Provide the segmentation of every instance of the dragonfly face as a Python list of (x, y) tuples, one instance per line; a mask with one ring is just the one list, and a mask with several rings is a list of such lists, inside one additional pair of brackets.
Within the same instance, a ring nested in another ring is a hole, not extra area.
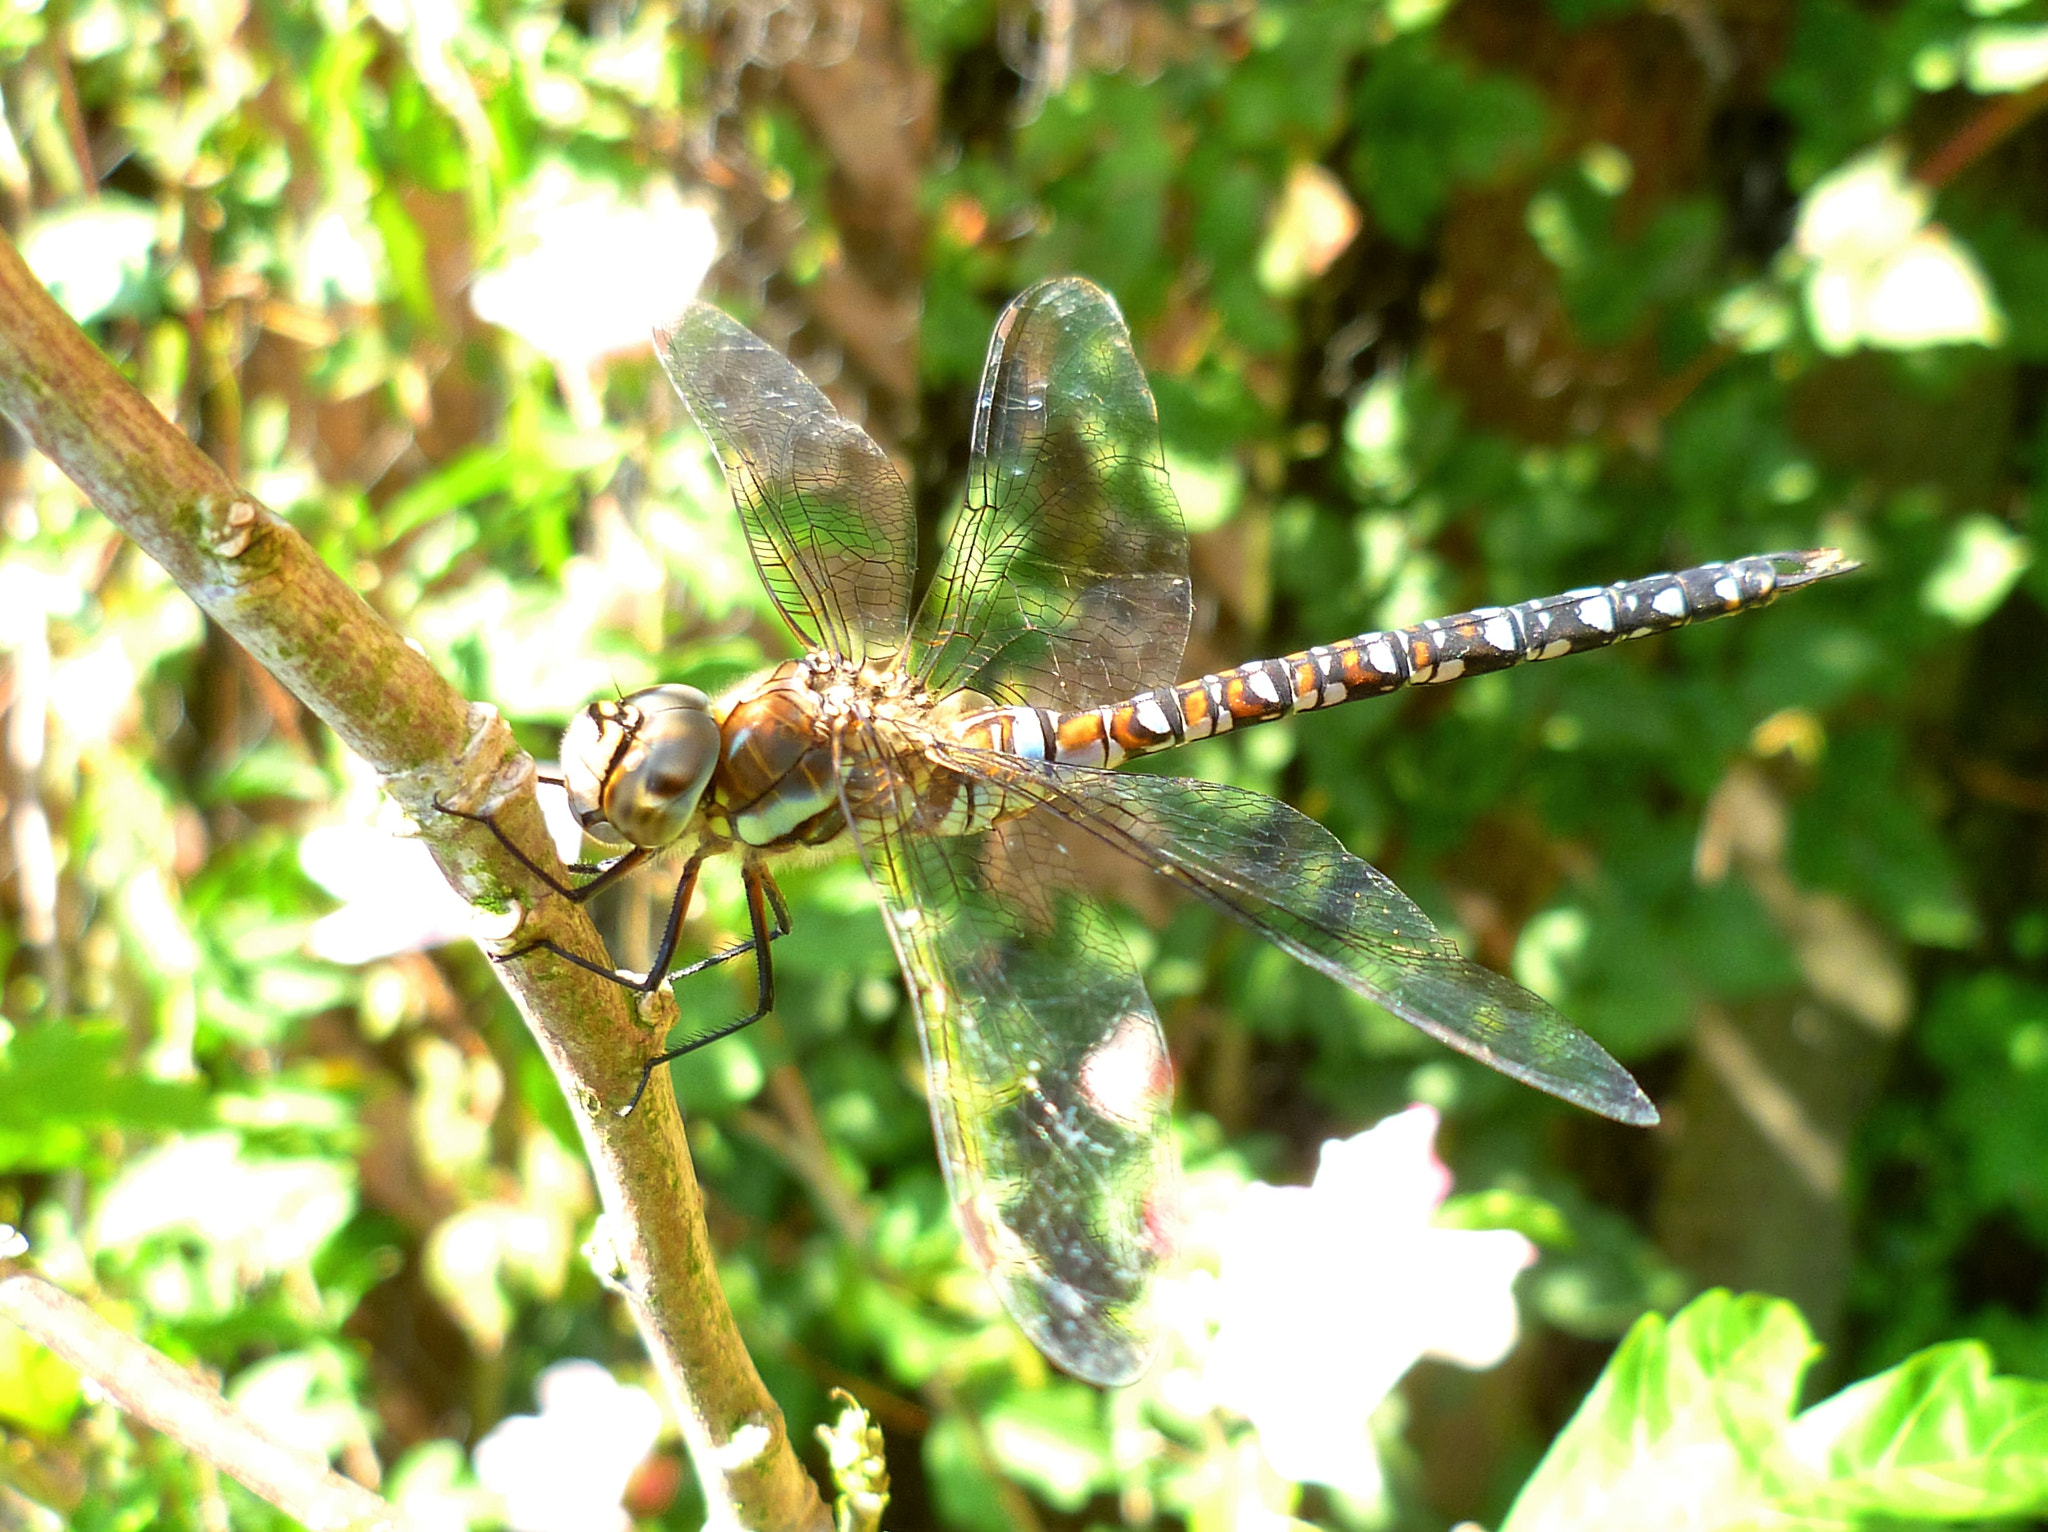
[(559, 753), (571, 809), (586, 832), (600, 840), (651, 850), (669, 845), (683, 833), (715, 771), (723, 745), (707, 694), (688, 685), (670, 684), (640, 690), (622, 700), (594, 702), (574, 718), (565, 731)]
[(1179, 674), (1191, 613), (1185, 529), (1166, 477), (1153, 400), (1114, 301), (1087, 281), (1067, 277), (1028, 289), (999, 318), (982, 377), (962, 513), (914, 619), (915, 519), (908, 491), (882, 451), (784, 358), (716, 308), (696, 304), (657, 338), (662, 365), (719, 455), (762, 580), (805, 654), (711, 702), (691, 687), (662, 686), (585, 710), (563, 738), (564, 773), (579, 820), (635, 848), (571, 895), (580, 898), (663, 845), (696, 833), (647, 988), (667, 970), (698, 866), (712, 853), (738, 854), (748, 892), (762, 1015), (774, 1001), (768, 943), (787, 926), (766, 859), (849, 840), (870, 874), (918, 1021), (941, 1164), (967, 1247), (1023, 1330), (1055, 1363), (1092, 1382), (1125, 1383), (1145, 1370), (1158, 1341), (1146, 1300), (1153, 1273), (1171, 1255), (1178, 1218), (1169, 1050), (1139, 970), (1074, 848), (1115, 851), (1469, 1057), (1563, 1099), (1630, 1124), (1654, 1124), (1657, 1111), (1622, 1067), (1539, 996), (1464, 958), (1410, 899), (1313, 821), (1279, 801), (1212, 782), (1108, 770), (1128, 758), (1321, 707), (1563, 655), (1762, 605), (1779, 593), (1855, 567), (1830, 550), (1757, 556), (1350, 638), (1185, 682)]

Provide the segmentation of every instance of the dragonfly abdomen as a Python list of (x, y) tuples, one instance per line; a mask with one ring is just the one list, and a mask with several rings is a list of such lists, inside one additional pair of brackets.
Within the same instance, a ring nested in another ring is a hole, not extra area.
[(1030, 706), (990, 710), (961, 720), (961, 742), (1026, 758), (1111, 768), (1132, 757), (1310, 710), (1586, 651), (1767, 605), (1779, 593), (1858, 567), (1834, 549), (1752, 556), (1542, 598), (1507, 607), (1482, 608), (1396, 630), (1375, 631), (1148, 692), (1105, 706), (1064, 714)]

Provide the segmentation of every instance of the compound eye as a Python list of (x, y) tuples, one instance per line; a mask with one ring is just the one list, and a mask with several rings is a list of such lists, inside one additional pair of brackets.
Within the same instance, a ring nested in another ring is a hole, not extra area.
[(571, 720), (564, 733), (559, 750), (563, 781), (571, 810), (586, 833), (599, 840), (621, 845), (625, 838), (608, 822), (604, 806), (606, 783), (617, 760), (630, 743), (638, 721), (614, 702), (605, 701), (591, 704)]
[(645, 690), (626, 699), (622, 709), (636, 718), (623, 747), (611, 759), (601, 781), (602, 818), (634, 845), (656, 850), (683, 834), (715, 770), (721, 750), (721, 737), (706, 694), (693, 687), (672, 684)]

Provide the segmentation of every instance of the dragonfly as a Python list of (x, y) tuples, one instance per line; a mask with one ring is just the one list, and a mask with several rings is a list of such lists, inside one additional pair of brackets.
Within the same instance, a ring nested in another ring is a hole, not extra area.
[[(786, 358), (719, 309), (700, 301), (655, 335), (658, 359), (719, 458), (761, 579), (802, 654), (717, 696), (674, 682), (593, 703), (567, 725), (560, 777), (582, 828), (621, 853), (562, 894), (583, 901), (660, 853), (682, 858), (672, 903), (647, 973), (621, 974), (543, 941), (536, 945), (642, 991), (751, 953), (758, 1001), (750, 1014), (654, 1056), (627, 1111), (657, 1066), (757, 1020), (774, 1007), (772, 944), (792, 927), (771, 866), (851, 846), (871, 877), (919, 1027), (938, 1154), (964, 1245), (1030, 1341), (1067, 1373), (1108, 1386), (1140, 1377), (1159, 1345), (1147, 1291), (1176, 1246), (1178, 1165), (1170, 1128), (1172, 1066), (1159, 1018), (1108, 904), (1082, 870), (1082, 852), (1107, 847), (1453, 1048), (1524, 1083), (1625, 1124), (1654, 1124), (1657, 1110), (1622, 1065), (1542, 998), (1462, 955), (1414, 902), (1318, 823), (1272, 797), (1204, 780), (1115, 770), (1124, 761), (1305, 712), (1587, 650), (1750, 609), (1856, 566), (1832, 548), (1760, 555), (1374, 632), (1180, 681), (1192, 607), (1185, 529), (1165, 468), (1154, 400), (1117, 304), (1091, 281), (1068, 276), (1031, 286), (999, 316), (979, 386), (964, 501), (926, 593), (912, 614), (917, 532), (909, 491), (885, 453)], [(752, 934), (732, 949), (677, 969), (678, 933), (704, 865), (737, 856)]]

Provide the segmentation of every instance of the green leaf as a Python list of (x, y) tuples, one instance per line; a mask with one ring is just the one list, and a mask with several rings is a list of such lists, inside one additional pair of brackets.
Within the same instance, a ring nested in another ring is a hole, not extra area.
[(1034, 1488), (1052, 1504), (1068, 1511), (1078, 1510), (1095, 1493), (1109, 1486), (1113, 1477), (1098, 1391), (1062, 1382), (1007, 1397), (989, 1411), (983, 1422), (990, 1453), (1007, 1473)]
[(1937, 1346), (1790, 1419), (1802, 1374), (1818, 1350), (1798, 1310), (1782, 1299), (1717, 1291), (1703, 1295), (1668, 1323), (1655, 1315), (1639, 1322), (1516, 1502), (1501, 1532), (1596, 1531), (1639, 1527), (1841, 1529), (1871, 1522), (1970, 1521), (2048, 1511), (2048, 1383), (1992, 1376), (1989, 1351), (1975, 1340)]
[(197, 1128), (211, 1121), (211, 1110), (203, 1087), (193, 1082), (156, 1080), (138, 1072), (130, 1057), (132, 1043), (125, 1029), (112, 1023), (51, 1023), (19, 1031), (0, 1051), (0, 1170), (51, 1169), (82, 1164), (96, 1152), (95, 1137), (108, 1129), (149, 1132)]
[(1007, 1532), (1012, 1524), (1005, 1514), (1003, 1498), (985, 1448), (978, 1439), (976, 1428), (960, 1415), (948, 1414), (938, 1417), (924, 1439), (924, 1467), (935, 1505), (944, 1519), (942, 1524), (966, 1532)]
[(505, 490), (511, 471), (511, 461), (503, 450), (494, 446), (474, 449), (417, 481), (392, 499), (382, 513), (380, 530), (386, 538), (395, 539), (453, 510), (470, 506)]
[(53, 1435), (64, 1431), (83, 1398), (77, 1371), (13, 1325), (0, 1325), (0, 1419), (36, 1432)]
[(2040, 1514), (2048, 1507), (2048, 1382), (1993, 1376), (1989, 1350), (1974, 1340), (1930, 1347), (1888, 1371), (1849, 1388), (1800, 1415), (1787, 1434), (1792, 1453), (1825, 1481), (1814, 1507), (1844, 1515), (1865, 1512), (1943, 1521)]
[(1382, 51), (1359, 86), (1354, 100), (1354, 131), (1359, 146), (1353, 158), (1352, 175), (1386, 234), (1407, 245), (1419, 243), (1456, 184), (1500, 174), (1518, 159), (1540, 149), (1547, 128), (1543, 100), (1518, 80), (1504, 75), (1475, 75), (1460, 62), (1437, 55), (1425, 38), (1404, 39)]
[(1696, 1529), (1752, 1526), (1788, 1467), (1778, 1440), (1803, 1374), (1818, 1349), (1797, 1308), (1781, 1299), (1716, 1291), (1705, 1294), (1669, 1322), (1654, 1314), (1639, 1321), (1517, 1500), (1501, 1532), (1592, 1531), (1681, 1525)]

